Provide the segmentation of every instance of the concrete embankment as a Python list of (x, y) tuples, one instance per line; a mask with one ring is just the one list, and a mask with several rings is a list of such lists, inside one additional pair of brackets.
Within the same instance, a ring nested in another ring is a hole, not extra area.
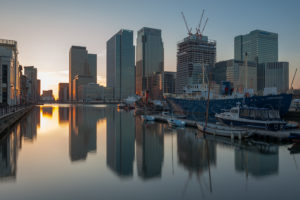
[(0, 117), (0, 135), (1, 137), (4, 133), (4, 130), (8, 129), (10, 127), (14, 124), (23, 116), (33, 108), (35, 106), (29, 106), (20, 109), (14, 112), (9, 113)]

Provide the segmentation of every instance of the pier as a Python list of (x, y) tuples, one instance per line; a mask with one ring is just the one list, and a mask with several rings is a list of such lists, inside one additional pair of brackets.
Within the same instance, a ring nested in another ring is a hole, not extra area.
[[(230, 131), (230, 127), (224, 126), (224, 128), (222, 129), (217, 129), (211, 132), (212, 133), (206, 133), (214, 136), (218, 136), (227, 137), (233, 139), (244, 140), (251, 137), (256, 138), (262, 140), (278, 141), (280, 142), (287, 141), (291, 140), (291, 134), (300, 136), (300, 130), (298, 129), (287, 130), (275, 131), (271, 131), (259, 129), (253, 129), (241, 128), (240, 130), (246, 131), (247, 132), (247, 136), (246, 136), (237, 131), (232, 128), (232, 131)], [(191, 120), (185, 119), (179, 119), (186, 123), (186, 127), (195, 128), (196, 128), (200, 131), (197, 126), (198, 121)], [(150, 115), (154, 117), (156, 122), (168, 123), (167, 119), (171, 117), (172, 116), (154, 115)], [(208, 126), (208, 129), (212, 129), (214, 128)], [(224, 133), (227, 131), (229, 133)], [(215, 126), (219, 126), (221, 125), (217, 125)]]

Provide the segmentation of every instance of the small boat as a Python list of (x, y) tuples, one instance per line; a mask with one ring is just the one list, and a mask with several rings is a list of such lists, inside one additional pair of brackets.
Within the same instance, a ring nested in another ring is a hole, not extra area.
[(169, 118), (168, 120), (167, 118), (167, 121), (170, 126), (177, 127), (183, 127), (187, 124), (186, 123), (185, 121), (173, 118)]
[(279, 111), (266, 108), (260, 108), (243, 106), (237, 105), (237, 106), (230, 109), (230, 111), (224, 112), (219, 114), (215, 114), (215, 118), (222, 123), (226, 125), (232, 126), (236, 126), (255, 129), (261, 129), (265, 130), (274, 131), (284, 130), (286, 127), (287, 123), (280, 118)]
[(150, 115), (143, 115), (141, 116), (144, 121), (154, 121), (155, 119), (155, 117)]
[(250, 133), (247, 129), (241, 128), (230, 127), (222, 125), (215, 124), (209, 123), (207, 123), (206, 127), (204, 123), (197, 123), (197, 128), (202, 132), (213, 135), (227, 137), (232, 137), (245, 138), (251, 136), (251, 131)]

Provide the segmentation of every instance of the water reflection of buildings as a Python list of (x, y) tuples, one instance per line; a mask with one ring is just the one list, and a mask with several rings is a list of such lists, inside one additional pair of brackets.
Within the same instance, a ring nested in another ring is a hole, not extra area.
[(53, 114), (53, 107), (51, 106), (45, 106), (41, 107), (42, 109), (42, 114), (43, 116), (52, 118)]
[(27, 114), (25, 118), (23, 118), (20, 122), (22, 135), (23, 135), (25, 139), (30, 140), (32, 140), (31, 141), (35, 139), (37, 135), (37, 127), (41, 126), (40, 125), (40, 108), (38, 107), (36, 107), (32, 109), (32, 111)]
[(163, 124), (155, 123), (149, 123), (143, 124), (141, 118), (136, 117), (136, 147), (137, 163), (138, 175), (144, 179), (147, 179), (157, 177), (161, 177), (161, 173), (164, 156), (164, 131)]
[(271, 175), (278, 174), (279, 163), (279, 159), (278, 146), (266, 145), (256, 145), (254, 146), (242, 148), (236, 148), (235, 151), (235, 167), (236, 171), (241, 172), (245, 172), (248, 176), (248, 174), (258, 178)]
[(7, 181), (8, 180), (15, 180), (16, 176), (17, 164), (17, 160), (18, 152), (21, 147), (22, 138), (21, 135), (21, 128), (20, 124), (19, 124), (12, 129), (8, 131), (11, 133), (0, 140), (0, 181), (3, 180)]
[(105, 109), (96, 109), (91, 106), (71, 106), (69, 112), (69, 149), (70, 157), (71, 161), (85, 160), (89, 152), (96, 152), (97, 146), (97, 121), (103, 117), (104, 119)]
[(107, 115), (107, 137), (106, 135), (107, 143), (107, 151), (106, 149), (107, 157), (107, 164), (110, 169), (120, 176), (133, 176), (134, 147), (135, 149), (135, 120), (133, 115), (132, 117), (130, 112), (119, 112), (115, 109), (110, 110), (112, 111), (107, 112), (106, 117)]
[(58, 110), (59, 111), (58, 120), (59, 124), (68, 124), (69, 122), (69, 107), (59, 107)]
[(177, 132), (177, 139), (178, 157), (179, 163), (185, 167), (190, 173), (194, 172), (198, 175), (201, 175), (204, 171), (208, 169), (208, 167), (216, 165), (216, 143), (213, 141), (197, 138), (196, 139), (195, 133), (192, 132), (184, 129), (182, 130), (179, 129)]

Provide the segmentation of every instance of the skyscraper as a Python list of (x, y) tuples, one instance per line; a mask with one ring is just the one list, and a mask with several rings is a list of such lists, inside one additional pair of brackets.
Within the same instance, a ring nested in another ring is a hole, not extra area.
[(164, 49), (161, 34), (161, 30), (158, 29), (148, 28), (145, 27), (138, 31), (137, 39), (136, 56), (136, 93), (140, 95), (148, 91), (151, 98), (156, 99), (162, 97), (163, 89), (163, 82), (164, 60)]
[(85, 47), (76, 46), (72, 46), (70, 49), (69, 54), (69, 96), (70, 100), (76, 100), (76, 97), (73, 96), (73, 81), (76, 75), (80, 76), (78, 77), (82, 76), (86, 77), (89, 76), (89, 78), (88, 82), (92, 83), (96, 83), (97, 81), (97, 55), (95, 54), (88, 54), (88, 52)]
[(107, 73), (106, 77), (107, 87), (113, 88), (113, 95), (114, 99), (123, 99), (135, 94), (135, 74), (134, 53), (135, 49), (133, 43), (133, 31), (129, 30), (124, 30), (122, 29), (107, 41)]
[(200, 79), (201, 81), (203, 76), (204, 77), (202, 73), (202, 69), (208, 70), (214, 66), (216, 61), (216, 41), (208, 40), (208, 36), (199, 36), (195, 34), (189, 36), (185, 38), (177, 44), (177, 62), (176, 85), (176, 93), (179, 94), (183, 93), (184, 87), (191, 84), (195, 84), (200, 83)]
[(236, 36), (234, 39), (234, 59), (237, 60), (244, 61), (245, 53), (249, 54), (248, 55), (248, 61), (253, 61), (259, 63), (273, 62), (277, 62), (278, 60), (278, 34), (260, 30), (255, 30), (248, 33), (250, 34)]

